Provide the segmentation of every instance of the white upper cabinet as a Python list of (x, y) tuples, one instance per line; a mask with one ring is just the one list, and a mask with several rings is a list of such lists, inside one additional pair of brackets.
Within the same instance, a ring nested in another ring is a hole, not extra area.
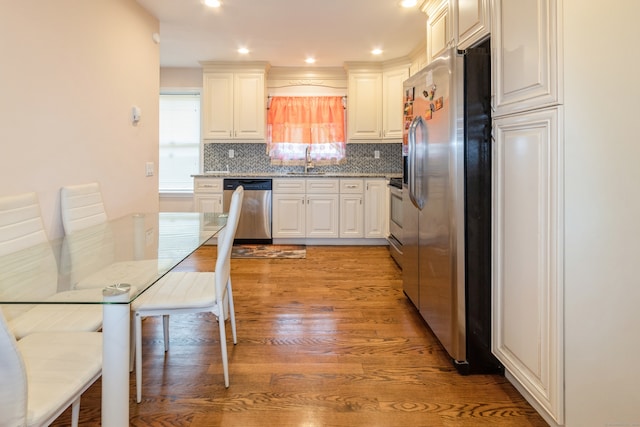
[(426, 44), (426, 37), (424, 43), (417, 47), (413, 54), (409, 55), (412, 58), (409, 70), (409, 74), (411, 77), (427, 65)]
[(382, 135), (382, 76), (380, 72), (350, 72), (348, 80), (348, 108), (347, 118), (348, 140), (360, 139), (371, 140), (380, 139)]
[(382, 118), (383, 122), (382, 139), (396, 139), (401, 140), (403, 133), (403, 83), (409, 76), (409, 69), (406, 67), (395, 69), (382, 72)]
[(266, 108), (265, 83), (266, 65), (261, 65), (253, 69), (239, 70), (229, 69), (225, 64), (203, 63), (202, 126), (202, 139), (207, 140), (264, 140), (266, 123)]
[(203, 73), (203, 80), (202, 109), (202, 139), (229, 139), (233, 137), (233, 73)]
[(237, 73), (234, 77), (234, 133), (233, 135), (235, 139), (265, 139), (266, 117), (265, 73)]
[(562, 98), (560, 77), (560, 65), (558, 47), (558, 27), (559, 9), (557, 0), (523, 0), (513, 1), (497, 0), (493, 2), (494, 12), (494, 21), (492, 40), (494, 55), (494, 84), (495, 92), (494, 107), (496, 116), (561, 104)]
[(460, 51), (468, 48), (483, 40), (489, 36), (491, 31), (491, 25), (490, 0), (458, 0), (453, 2), (454, 8), (455, 24), (457, 39), (457, 46)]
[(452, 40), (452, 31), (450, 5), (448, 0), (437, 0), (426, 3), (422, 10), (427, 14), (426, 34), (427, 44), (427, 62), (430, 63), (446, 50)]
[(354, 141), (360, 140), (392, 142), (392, 140), (402, 141), (402, 84), (409, 76), (409, 61), (408, 63), (397, 66), (379, 68), (379, 65), (363, 64), (354, 64), (348, 65), (348, 86), (347, 127), (348, 141)]

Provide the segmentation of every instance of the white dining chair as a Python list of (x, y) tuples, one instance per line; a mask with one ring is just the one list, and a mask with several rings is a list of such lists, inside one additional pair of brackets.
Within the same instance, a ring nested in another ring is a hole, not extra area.
[(41, 217), (39, 202), (36, 193), (32, 192), (17, 195), (0, 197), (0, 256), (18, 251), (47, 241), (47, 236), (45, 232)]
[(102, 197), (100, 186), (97, 182), (66, 186), (61, 188), (61, 214), (63, 226), (65, 234), (70, 234), (75, 231), (106, 222), (107, 216)]
[(51, 302), (51, 304), (40, 304), (28, 305), (16, 304), (4, 306), (5, 314), (15, 337), (20, 339), (34, 332), (95, 331), (102, 327), (102, 307), (97, 304), (93, 305), (63, 304), (70, 301), (86, 299), (86, 295), (81, 295), (75, 292), (58, 292), (58, 269), (56, 260), (46, 235), (41, 217), (40, 208), (36, 193), (26, 193), (17, 195), (0, 197), (0, 293), (4, 299), (19, 300), (35, 300)]
[(79, 412), (81, 395), (100, 377), (102, 366), (102, 334), (98, 332), (79, 332), (35, 333), (17, 342), (9, 327), (0, 308), (0, 426), (48, 426), (70, 406), (72, 407), (72, 426), (78, 427)]
[(103, 201), (100, 186), (96, 181), (88, 184), (69, 185), (61, 188), (61, 214), (65, 235), (61, 256), (61, 268), (72, 289), (94, 289), (117, 283), (126, 283), (135, 288), (146, 283), (158, 274), (158, 270), (164, 266), (158, 264), (158, 259), (147, 259), (118, 261), (115, 244)]
[(163, 331), (165, 351), (169, 350), (169, 316), (175, 314), (211, 312), (218, 318), (220, 341), (225, 386), (229, 387), (229, 379), (225, 319), (229, 318), (232, 332), (233, 344), (237, 343), (235, 315), (230, 274), (231, 253), (245, 190), (240, 186), (233, 193), (226, 225), (217, 236), (218, 242), (215, 272), (171, 272), (164, 276), (160, 281), (140, 295), (132, 304), (135, 321), (134, 329), (135, 339), (135, 360), (137, 403), (141, 403), (142, 373), (142, 317), (163, 316)]

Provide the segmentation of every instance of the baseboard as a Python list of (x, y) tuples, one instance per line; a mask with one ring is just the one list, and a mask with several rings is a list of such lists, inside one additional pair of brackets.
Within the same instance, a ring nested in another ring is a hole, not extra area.
[(273, 244), (298, 244), (302, 245), (327, 246), (382, 246), (380, 245), (388, 246), (388, 241), (384, 238), (355, 238), (298, 238), (293, 239), (287, 238), (283, 239), (277, 238), (273, 238)]

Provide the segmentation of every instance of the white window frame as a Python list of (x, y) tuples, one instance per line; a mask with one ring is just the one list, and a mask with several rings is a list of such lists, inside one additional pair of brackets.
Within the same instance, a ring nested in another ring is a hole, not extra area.
[[(191, 196), (193, 193), (193, 178), (190, 177), (190, 184), (181, 188), (171, 188), (163, 187), (160, 174), (162, 151), (162, 143), (159, 134), (159, 193), (162, 195), (178, 195)], [(200, 102), (198, 108), (201, 109), (201, 88), (161, 88), (159, 97), (165, 96), (180, 95), (197, 96)], [(201, 116), (199, 113), (198, 117), (197, 136), (198, 152), (198, 156), (196, 160), (197, 168), (193, 170), (193, 174), (201, 173), (202, 165), (202, 159), (203, 153), (201, 141)]]

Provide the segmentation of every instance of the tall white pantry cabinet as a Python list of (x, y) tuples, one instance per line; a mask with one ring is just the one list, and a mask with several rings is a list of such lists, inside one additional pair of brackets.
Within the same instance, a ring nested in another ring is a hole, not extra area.
[(629, 40), (640, 40), (640, 32), (635, 22), (640, 14), (640, 1), (622, 0), (604, 9), (602, 3), (573, 0), (492, 0), (492, 22), (494, 149), (493, 313), (494, 319), (493, 351), (504, 364), (510, 380), (553, 427), (640, 426), (640, 369), (637, 364), (640, 351), (640, 287), (635, 268), (640, 258), (636, 239), (640, 236), (640, 168), (636, 167), (640, 154), (636, 126), (640, 93), (636, 82), (640, 69), (640, 48)]
[(494, 138), (493, 177), (493, 352), (504, 365), (508, 376), (524, 392), (549, 421), (564, 424), (563, 357), (563, 180), (563, 149), (560, 120), (562, 99), (558, 79), (560, 72), (558, 50), (559, 5), (556, 0), (496, 0), (493, 11), (496, 23), (493, 27), (492, 40), (494, 58), (493, 77)]

